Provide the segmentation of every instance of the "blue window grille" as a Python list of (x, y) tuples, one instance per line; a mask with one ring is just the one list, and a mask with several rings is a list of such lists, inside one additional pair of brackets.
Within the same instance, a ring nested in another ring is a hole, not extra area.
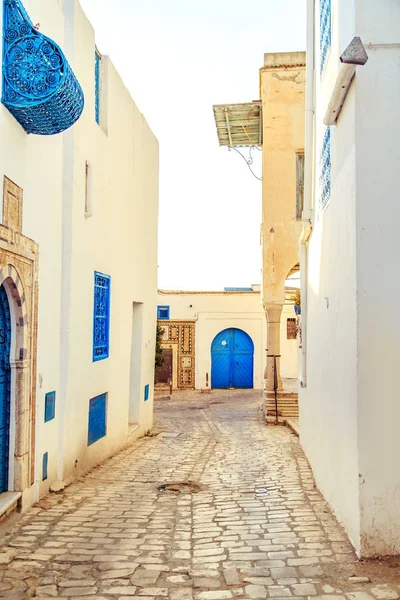
[(106, 436), (107, 404), (107, 394), (105, 393), (89, 400), (88, 432), (88, 447), (100, 439)]
[(149, 395), (150, 387), (148, 383), (146, 386), (145, 384), (144, 393), (144, 401), (148, 401), (149, 397)]
[(110, 304), (111, 282), (110, 276), (95, 272), (94, 280), (94, 313), (93, 336), (93, 361), (103, 360), (109, 356), (110, 311)]
[(330, 127), (327, 127), (324, 134), (320, 158), (320, 205), (321, 209), (325, 208), (331, 197), (331, 132)]
[(84, 97), (82, 89), (60, 47), (52, 40), (37, 30), (26, 11), (21, 0), (3, 0), (3, 19), (2, 102), (22, 127), (27, 134), (52, 135), (62, 132), (72, 126), (80, 118), (84, 105)]
[(170, 306), (158, 306), (157, 309), (157, 318), (161, 320), (168, 320), (170, 317)]
[(331, 0), (320, 0), (320, 71), (322, 76), (325, 65), (329, 49), (331, 45)]
[(47, 480), (48, 476), (48, 452), (47, 452), (43, 454), (42, 465), (42, 479), (43, 481)]
[(45, 422), (49, 422), (55, 418), (55, 407), (56, 393), (57, 392), (54, 391), (46, 393), (45, 398)]
[(98, 51), (96, 49), (95, 54), (95, 119), (97, 124), (100, 124), (100, 65), (101, 57)]

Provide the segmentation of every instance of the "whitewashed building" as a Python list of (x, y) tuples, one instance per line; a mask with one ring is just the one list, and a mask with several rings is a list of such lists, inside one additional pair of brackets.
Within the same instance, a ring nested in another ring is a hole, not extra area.
[(2, 60), (2, 103), (0, 107), (0, 177), (2, 182), (0, 244), (0, 514), (19, 503), (29, 506), (53, 486), (63, 485), (152, 428), (152, 413), (157, 291), (158, 147), (158, 143), (109, 59), (96, 50), (94, 30), (76, 0), (7, 0), (0, 12), (0, 24), (4, 45)]
[[(158, 296), (158, 322), (164, 331), (162, 343), (165, 361), (162, 370), (156, 376), (160, 384), (166, 383), (170, 377), (174, 388), (188, 389), (227, 388), (247, 388), (262, 389), (266, 365), (267, 350), (265, 345), (267, 324), (261, 298), (260, 285), (247, 288), (227, 288), (223, 291), (172, 291), (160, 290)], [(295, 379), (297, 375), (296, 319), (289, 293), (284, 305), (281, 326), (282, 377)]]
[(400, 281), (397, 275), (400, 205), (399, 201), (400, 123), (398, 116), (400, 97), (400, 3), (396, 0), (308, 0), (307, 105), (304, 222), (301, 245), (302, 305), (302, 361), (300, 371), (300, 419), (301, 441), (314, 472), (317, 483), (361, 556), (400, 554), (400, 438), (398, 430), (400, 407), (395, 376), (400, 360), (400, 321), (394, 318), (393, 301), (400, 296)]

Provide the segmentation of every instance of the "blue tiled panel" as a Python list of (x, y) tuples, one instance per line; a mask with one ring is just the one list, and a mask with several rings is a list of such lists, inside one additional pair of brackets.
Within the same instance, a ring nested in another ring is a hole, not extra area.
[(101, 273), (95, 272), (94, 291), (94, 312), (93, 335), (93, 361), (103, 360), (109, 356), (109, 342), (110, 320), (110, 304), (111, 282), (111, 278), (107, 275)]
[(45, 36), (35, 28), (23, 5), (21, 0), (3, 0), (3, 69), (2, 102), (27, 133), (42, 135), (51, 135), (59, 133), (69, 128), (79, 119), (84, 107), (84, 98), (83, 91), (61, 49), (53, 40)]
[(331, 39), (332, 35), (331, 30), (331, 0), (320, 0), (320, 71), (322, 75), (324, 69), (327, 57), (328, 51), (331, 45)]
[(49, 422), (55, 418), (55, 407), (56, 393), (57, 392), (54, 391), (46, 393), (45, 398), (45, 422)]
[(100, 439), (106, 436), (107, 404), (107, 395), (106, 393), (93, 398), (89, 402), (88, 434), (88, 446), (94, 443)]
[(144, 389), (144, 401), (148, 401), (149, 397), (150, 386), (147, 384)]
[(100, 122), (100, 61), (101, 59), (97, 51), (95, 53), (95, 119), (98, 125)]
[(157, 318), (161, 320), (164, 319), (164, 320), (168, 320), (170, 317), (170, 306), (158, 306), (157, 309)]
[(320, 158), (320, 206), (322, 210), (325, 207), (329, 201), (331, 196), (331, 132), (330, 127), (327, 127), (324, 134)]
[(43, 481), (47, 480), (48, 476), (48, 452), (47, 452), (43, 454), (42, 465), (42, 479)]

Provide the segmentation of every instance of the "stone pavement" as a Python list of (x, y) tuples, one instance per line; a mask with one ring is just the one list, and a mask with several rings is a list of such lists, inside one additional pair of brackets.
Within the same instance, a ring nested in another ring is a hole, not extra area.
[[(315, 487), (311, 472), (295, 436), (285, 427), (265, 426), (260, 415), (261, 396), (257, 391), (230, 391), (205, 394), (191, 392), (156, 401), (157, 435), (144, 438), (70, 486), (61, 495), (51, 494), (27, 513), (19, 517), (0, 541), (0, 596), (12, 600), (39, 598), (130, 600), (222, 600), (247, 598), (351, 600), (394, 600), (400, 597), (400, 559), (377, 562), (358, 562), (348, 541)], [(193, 486), (194, 493), (181, 493), (184, 486), (178, 486), (176, 491), (159, 491), (163, 484), (191, 482), (202, 487)]]

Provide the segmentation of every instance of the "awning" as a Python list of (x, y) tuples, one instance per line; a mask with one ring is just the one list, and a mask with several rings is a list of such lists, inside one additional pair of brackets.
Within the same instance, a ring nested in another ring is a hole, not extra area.
[(262, 146), (262, 108), (261, 101), (254, 101), (249, 103), (217, 105), (213, 105), (214, 116), (217, 129), (217, 133), (220, 146), (236, 147), (245, 146)]

